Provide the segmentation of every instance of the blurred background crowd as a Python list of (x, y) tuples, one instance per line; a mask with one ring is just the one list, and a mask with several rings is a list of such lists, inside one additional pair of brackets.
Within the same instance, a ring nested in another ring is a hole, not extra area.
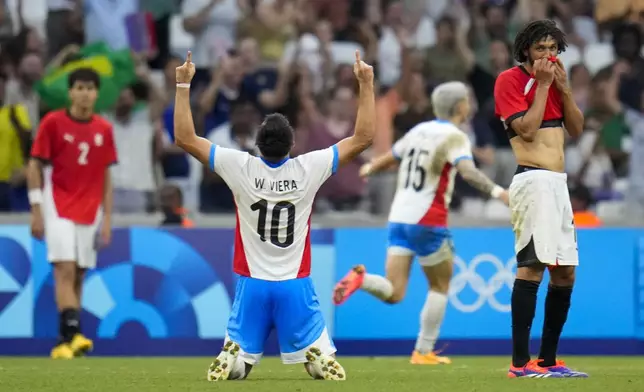
[[(173, 145), (174, 69), (190, 49), (198, 71), (191, 89), (196, 132), (220, 145), (255, 153), (254, 133), (264, 114), (275, 111), (287, 115), (295, 130), (295, 155), (331, 145), (351, 134), (356, 113), (356, 84), (351, 70), (356, 48), (367, 62), (376, 66), (378, 131), (372, 148), (362, 160), (385, 152), (415, 124), (433, 118), (430, 96), (434, 85), (455, 79), (470, 84), (474, 113), (463, 129), (472, 141), (476, 163), (497, 182), (508, 187), (516, 167), (507, 136), (494, 113), (493, 91), (496, 75), (513, 65), (512, 44), (517, 31), (530, 20), (553, 18), (568, 35), (569, 48), (562, 56), (577, 103), (586, 115), (585, 134), (578, 140), (567, 140), (566, 166), (576, 209), (607, 217), (644, 209), (644, 59), (641, 51), (644, 22), (644, 0), (0, 0), (0, 197), (0, 211), (28, 211), (23, 170), (40, 118), (49, 110), (64, 106), (65, 101), (55, 98), (55, 82), (80, 63), (97, 67), (109, 91), (102, 88), (100, 110), (113, 124), (120, 163), (113, 167), (116, 213), (151, 213), (169, 204), (204, 213), (228, 213), (234, 210), (232, 195), (222, 180)], [(319, 194), (315, 208), (318, 213), (361, 211), (378, 215), (387, 215), (396, 182), (395, 170), (363, 181), (358, 177), (359, 160), (328, 180)], [(508, 216), (507, 209), (484, 198), (458, 179), (452, 209), (472, 217)], [(117, 62), (121, 53), (127, 53), (127, 61)]]

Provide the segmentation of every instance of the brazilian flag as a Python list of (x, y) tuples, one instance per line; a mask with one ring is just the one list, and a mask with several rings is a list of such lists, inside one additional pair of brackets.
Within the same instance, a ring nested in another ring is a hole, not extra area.
[(79, 68), (92, 68), (99, 74), (101, 84), (95, 110), (100, 112), (110, 108), (116, 101), (122, 89), (136, 81), (135, 64), (129, 49), (115, 51), (110, 49), (106, 44), (100, 42), (82, 47), (75, 59), (57, 68), (48, 69), (45, 76), (36, 85), (36, 91), (49, 109), (60, 109), (69, 105), (68, 86), (68, 74)]

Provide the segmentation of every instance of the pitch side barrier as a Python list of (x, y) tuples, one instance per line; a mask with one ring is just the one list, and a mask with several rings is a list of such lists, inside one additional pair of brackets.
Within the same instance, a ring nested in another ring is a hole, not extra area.
[[(112, 245), (100, 253), (98, 269), (88, 274), (85, 283), (82, 318), (83, 329), (95, 342), (95, 355), (212, 355), (220, 350), (237, 278), (232, 271), (233, 229), (234, 217), (218, 216), (196, 220), (201, 227), (196, 229), (162, 229), (154, 226), (160, 221), (158, 216), (132, 217), (117, 217)], [(313, 265), (312, 274), (321, 306), (341, 355), (409, 355), (418, 330), (418, 314), (425, 300), (427, 285), (418, 266), (414, 266), (405, 301), (395, 306), (383, 304), (364, 293), (359, 293), (337, 308), (330, 303), (333, 284), (355, 263), (364, 263), (369, 271), (383, 274), (386, 237), (384, 223), (344, 225), (342, 218), (327, 219), (336, 224), (335, 228), (314, 228), (311, 233)], [(644, 227), (607, 227), (578, 231), (580, 261), (570, 314), (562, 338), (561, 351), (568, 354), (617, 355), (644, 355)], [(448, 342), (448, 354), (494, 355), (510, 353), (510, 294), (516, 266), (513, 254), (513, 234), (507, 224), (490, 222), (487, 226), (478, 221), (466, 227), (454, 227), (453, 238), (457, 254), (448, 308), (438, 347)], [(0, 220), (0, 355), (47, 355), (56, 338), (57, 316), (53, 300), (53, 282), (44, 244), (31, 238), (27, 216), (2, 216)], [(536, 340), (540, 334), (547, 284), (542, 284), (533, 336)], [(267, 355), (277, 354), (275, 336), (267, 342)], [(332, 223), (313, 218), (317, 224)]]

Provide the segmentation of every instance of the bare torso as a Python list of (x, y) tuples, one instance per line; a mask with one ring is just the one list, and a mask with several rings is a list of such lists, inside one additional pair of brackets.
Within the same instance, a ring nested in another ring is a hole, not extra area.
[(554, 128), (543, 128), (538, 130), (534, 139), (531, 143), (522, 139), (518, 136), (511, 138), (510, 143), (516, 158), (518, 165), (528, 166), (541, 168), (557, 172), (564, 172), (564, 130), (561, 126)]

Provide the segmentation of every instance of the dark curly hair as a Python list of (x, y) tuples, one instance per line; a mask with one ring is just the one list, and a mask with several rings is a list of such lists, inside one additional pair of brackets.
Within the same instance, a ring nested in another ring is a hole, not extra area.
[(517, 35), (515, 39), (513, 51), (513, 56), (516, 61), (522, 63), (528, 60), (526, 53), (532, 45), (546, 38), (550, 37), (557, 42), (558, 49), (558, 53), (561, 53), (565, 51), (568, 44), (566, 40), (565, 33), (559, 29), (554, 21), (550, 20), (538, 20), (530, 23), (521, 30)]
[(256, 144), (264, 158), (271, 162), (278, 162), (289, 154), (294, 142), (294, 132), (287, 118), (281, 114), (277, 113), (273, 113), (266, 116), (258, 132), (256, 139)]

